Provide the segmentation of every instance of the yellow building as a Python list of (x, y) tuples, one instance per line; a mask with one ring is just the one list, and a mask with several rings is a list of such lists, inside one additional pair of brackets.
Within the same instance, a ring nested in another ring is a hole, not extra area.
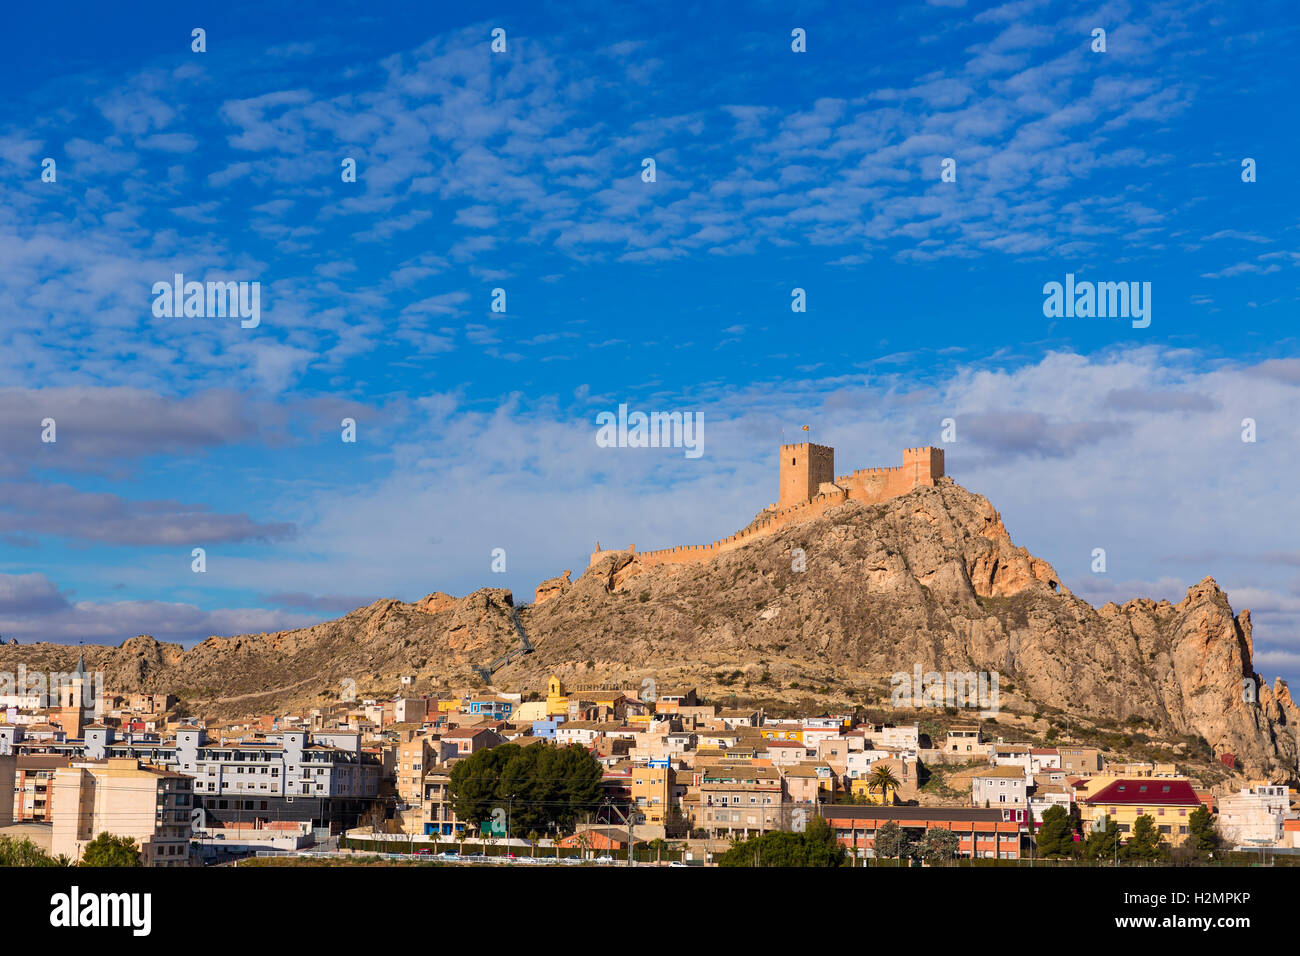
[(565, 687), (558, 676), (553, 675), (548, 679), (546, 705), (546, 716), (564, 716), (568, 714), (569, 702)]
[(884, 793), (872, 786), (873, 782), (870, 777), (863, 777), (850, 779), (850, 793), (855, 799), (868, 805), (894, 806), (897, 792), (893, 786), (887, 786)]
[(192, 801), (192, 779), (188, 776), (144, 765), (134, 758), (110, 758), (100, 761), (74, 761), (70, 767), (57, 769), (53, 779), (51, 807), (52, 834), (51, 853), (79, 860), (87, 844), (103, 832), (134, 839), (141, 851), (141, 865), (153, 867), (188, 866)]
[(1177, 846), (1188, 837), (1190, 814), (1203, 805), (1187, 778), (1163, 778), (1159, 777), (1119, 778), (1106, 777), (1090, 779), (1086, 795), (1077, 801), (1085, 831), (1089, 831), (1097, 820), (1105, 815), (1116, 827), (1123, 841), (1129, 837), (1138, 818), (1145, 815), (1152, 818), (1162, 841)]
[(758, 729), (763, 739), (774, 740), (791, 741), (803, 743), (803, 725), (796, 723), (768, 723)]
[(674, 772), (671, 767), (634, 766), (631, 772), (632, 777), (630, 790), (633, 807), (643, 815), (645, 825), (659, 827), (667, 826), (671, 813)]

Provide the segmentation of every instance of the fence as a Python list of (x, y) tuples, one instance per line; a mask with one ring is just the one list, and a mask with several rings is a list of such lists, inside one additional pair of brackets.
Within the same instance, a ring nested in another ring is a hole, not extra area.
[[(391, 835), (384, 837), (349, 836), (340, 839), (340, 848), (356, 851), (404, 855), (414, 855), (422, 849), (433, 855), (448, 852), (466, 855), (506, 856), (513, 853), (517, 857), (534, 857), (538, 859), (594, 859), (605, 857), (627, 862), (627, 849), (602, 849), (547, 846), (525, 847), (495, 843), (471, 836), (459, 841), (438, 841), (421, 838), (412, 839)], [(634, 849), (633, 862), (682, 862), (684, 852), (679, 848), (666, 848), (659, 850), (647, 844), (637, 844)]]

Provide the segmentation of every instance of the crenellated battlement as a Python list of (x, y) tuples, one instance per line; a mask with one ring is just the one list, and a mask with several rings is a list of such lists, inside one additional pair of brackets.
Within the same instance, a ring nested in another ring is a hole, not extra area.
[[(834, 451), (832, 447), (808, 443), (780, 445), (778, 503), (770, 507), (768, 514), (741, 532), (705, 545), (685, 545), (637, 553), (634, 544), (625, 549), (639, 562), (647, 565), (696, 563), (741, 546), (756, 538), (772, 534), (783, 527), (815, 518), (848, 500), (876, 504), (907, 493), (919, 486), (931, 486), (945, 474), (944, 450), (928, 447), (905, 449), (901, 466), (864, 468), (833, 479)], [(603, 552), (598, 543), (590, 558), (593, 563)]]

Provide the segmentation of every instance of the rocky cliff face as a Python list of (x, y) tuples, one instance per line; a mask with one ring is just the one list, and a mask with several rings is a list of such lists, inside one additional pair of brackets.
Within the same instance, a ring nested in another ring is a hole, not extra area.
[[(641, 568), (633, 554), (617, 551), (601, 559), (566, 592), (521, 614), (540, 651), (521, 668), (590, 659), (598, 672), (626, 670), (706, 674), (761, 663), (772, 684), (798, 675), (819, 684), (853, 685), (901, 671), (989, 671), (1032, 704), (1059, 708), (1070, 714), (1113, 721), (1140, 717), (1166, 735), (1200, 735), (1217, 751), (1230, 750), (1254, 773), (1296, 775), (1298, 716), (1286, 685), (1267, 686), (1253, 673), (1249, 611), (1235, 617), (1226, 596), (1209, 577), (1191, 587), (1179, 604), (1141, 600), (1095, 609), (1063, 588), (1052, 566), (1014, 545), (989, 501), (943, 478), (936, 484), (874, 507), (852, 502), (701, 566)], [(1243, 679), (1256, 681), (1257, 703), (1244, 700)], [(806, 570), (795, 570), (800, 549)]]
[[(773, 697), (790, 688), (818, 688), (828, 700), (861, 700), (888, 690), (888, 675), (901, 671), (992, 671), (1030, 707), (1112, 722), (1141, 717), (1156, 735), (1199, 735), (1217, 750), (1233, 751), (1251, 773), (1296, 777), (1299, 715), (1285, 685), (1265, 685), (1253, 672), (1250, 612), (1234, 615), (1226, 596), (1209, 577), (1192, 586), (1179, 604), (1141, 600), (1095, 609), (1065, 589), (1050, 564), (1015, 546), (990, 502), (946, 479), (877, 506), (850, 501), (815, 520), (789, 527), (701, 565), (645, 567), (629, 552), (606, 552), (574, 582), (565, 574), (540, 585), (535, 603), (518, 609), (518, 620), (536, 651), (494, 673), (494, 684), (535, 690), (552, 671), (568, 679), (621, 681), (635, 687), (648, 675), (665, 687), (680, 683), (718, 690), (718, 674), (743, 674)], [(473, 669), (520, 645), (510, 592), (485, 588), (461, 599), (436, 593), (413, 605), (385, 600), (313, 628), (275, 634), (209, 639), (188, 652), (139, 637), (118, 648), (85, 648), (88, 669), (103, 669), (110, 689), (183, 689), (193, 708), (248, 712), (280, 702), (298, 705), (336, 698), (340, 680), (351, 677), (360, 689), (394, 686), (400, 673), (417, 673), (441, 686), (472, 683)], [(71, 668), (79, 649), (54, 645), (0, 647), (0, 668)], [(1257, 682), (1257, 702), (1243, 700), (1243, 679)]]
[(118, 648), (40, 644), (0, 646), (0, 670), (15, 672), (19, 662), (29, 671), (70, 672), (83, 651), (88, 672), (103, 671), (106, 691), (176, 691), (194, 713), (245, 714), (280, 706), (309, 706), (339, 699), (344, 680), (351, 680), (359, 690), (393, 687), (401, 674), (437, 674), (441, 680), (462, 684), (476, 680), (471, 665), (490, 659), (517, 641), (511, 592), (503, 589), (481, 589), (461, 599), (437, 592), (412, 605), (385, 599), (333, 621), (303, 629), (276, 633), (210, 638), (189, 650), (142, 636), (130, 639)]

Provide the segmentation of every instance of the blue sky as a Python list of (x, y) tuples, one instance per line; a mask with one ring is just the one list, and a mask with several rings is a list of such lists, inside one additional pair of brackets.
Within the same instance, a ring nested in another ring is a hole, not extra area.
[[(947, 470), (996, 504), (1015, 540), (1055, 565), (1069, 587), (1088, 599), (1174, 598), (1207, 573), (1255, 615), (1257, 662), (1266, 676), (1300, 674), (1300, 557), (1294, 489), (1300, 380), (1295, 323), (1299, 261), (1294, 104), (1296, 20), (1288, 4), (966, 3), (948, 0), (845, 11), (842, 4), (695, 4), (688, 8), (583, 3), (464, 5), (143, 4), (7, 11), (0, 131), (0, 633), (23, 640), (118, 641), (141, 632), (174, 641), (311, 624), (373, 599), (505, 585), (526, 601), (539, 580), (584, 564), (594, 541), (647, 548), (710, 540), (738, 529), (775, 496), (775, 442), (804, 424), (837, 450), (838, 470), (899, 463), (902, 447), (939, 443), (942, 419), (958, 422)], [(704, 414), (706, 453), (596, 447), (595, 414), (619, 406)], [(179, 271), (191, 279), (260, 281), (262, 322), (153, 316), (151, 287)], [(1043, 317), (1043, 283), (1079, 278), (1152, 283), (1152, 323)], [(191, 548), (207, 549), (207, 573), (191, 573)], [(1090, 571), (1094, 547), (1107, 549), (1107, 574)], [(342, 418), (357, 420), (358, 442), (340, 441)], [(807, 313), (790, 312), (793, 288), (807, 290)], [(39, 441), (44, 418), (56, 419), (58, 442)], [(492, 29), (506, 30), (507, 52), (490, 51)], [(206, 53), (191, 51), (192, 28), (206, 30)], [(806, 30), (807, 53), (791, 51), (793, 28)], [(357, 182), (342, 182), (343, 158), (357, 160)], [(496, 547), (507, 550), (506, 573), (489, 570)], [(1093, 28), (1107, 30), (1105, 53), (1090, 50)], [(957, 182), (939, 179), (945, 157), (956, 159)], [(1257, 182), (1242, 182), (1243, 158), (1257, 161)], [(506, 289), (506, 312), (491, 311), (492, 289)], [(1257, 421), (1258, 441), (1240, 440), (1246, 417)], [(44, 158), (56, 161), (57, 181), (41, 181)]]

